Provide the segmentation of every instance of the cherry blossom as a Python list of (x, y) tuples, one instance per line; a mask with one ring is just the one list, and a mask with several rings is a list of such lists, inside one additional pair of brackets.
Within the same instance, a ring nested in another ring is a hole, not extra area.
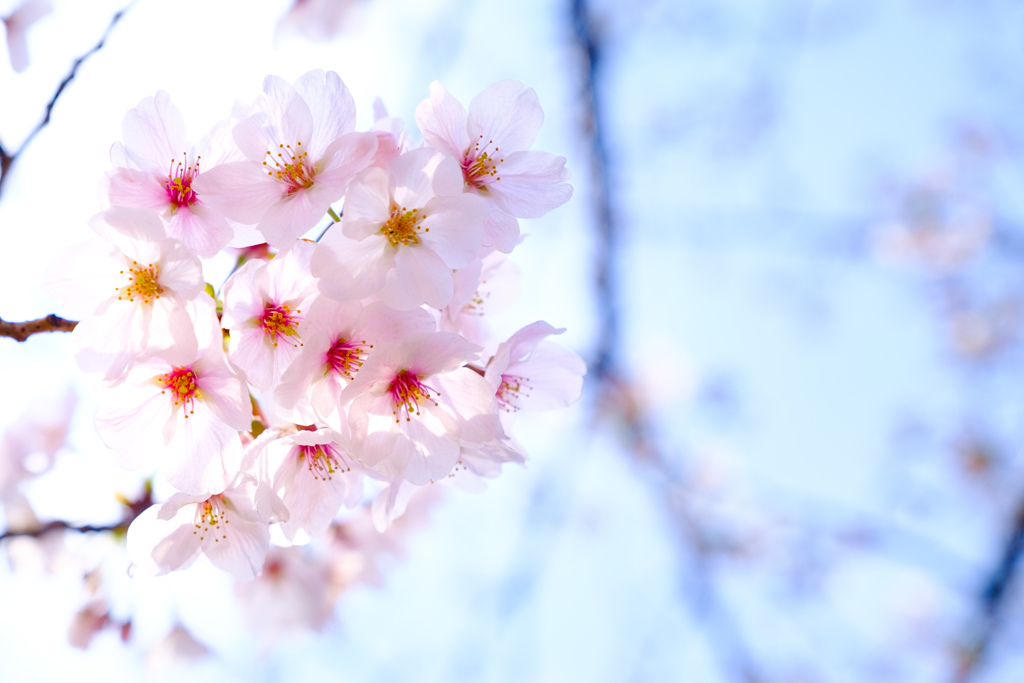
[(327, 232), (311, 262), (312, 272), (321, 279), (320, 288), (326, 295), (339, 300), (360, 299), (375, 293), (393, 308), (410, 309), (425, 303), (436, 308), (446, 307), (454, 291), (452, 269), (466, 266), (480, 249), (482, 224), (486, 216), (486, 204), (477, 197), (462, 193), (461, 175), (455, 161), (427, 147), (403, 154), (395, 160), (389, 172), (373, 166), (353, 179), (347, 194), (341, 234), (336, 230)]
[(262, 390), (268, 389), (280, 379), (281, 374), (298, 354), (302, 346), (301, 325), (306, 312), (318, 293), (316, 281), (309, 273), (309, 262), (316, 244), (300, 240), (291, 251), (277, 256), (269, 261), (249, 261), (226, 282), (223, 292), (224, 305), (221, 325), (230, 331), (229, 361), (243, 372), (251, 385)]
[(26, 37), (26, 32), (29, 26), (48, 14), (52, 11), (52, 4), (47, 0), (26, 0), (8, 16), (2, 18), (5, 29), (11, 66), (17, 72), (22, 72), (28, 67), (29, 59)]
[(355, 377), (376, 345), (382, 342), (396, 342), (413, 333), (434, 331), (434, 320), (422, 308), (411, 311), (394, 311), (378, 301), (365, 307), (357, 301), (339, 302), (322, 297), (313, 302), (305, 319), (304, 342), (299, 354), (283, 376), (275, 396), (283, 407), (292, 408), (302, 400), (307, 400), (318, 419), (337, 431), (344, 431), (347, 417), (341, 398), (342, 391)]
[(251, 475), (240, 475), (231, 486), (213, 495), (173, 494), (164, 504), (151, 506), (135, 519), (128, 529), (127, 540), (128, 555), (139, 575), (158, 575), (187, 568), (204, 554), (214, 565), (241, 579), (252, 579), (260, 570), (270, 546), (269, 526), (274, 518), (257, 508), (257, 482)]
[(251, 406), (244, 383), (228, 365), (220, 341), (221, 332), (209, 297), (195, 301), (190, 311), (203, 344), (192, 357), (178, 363), (155, 358), (137, 363), (129, 372), (123, 383), (107, 392), (96, 418), (97, 430), (122, 466), (134, 469), (159, 461), (160, 469), (175, 488), (190, 494), (199, 495), (222, 490), (240, 469), (243, 448), (237, 432), (251, 428)]
[(410, 335), (400, 343), (381, 345), (343, 392), (342, 400), (351, 399), (349, 417), (361, 462), (386, 480), (404, 479), (418, 486), (447, 476), (457, 461), (462, 444), (481, 445), (501, 435), (493, 391), (483, 378), (464, 365), (477, 357), (480, 348), (454, 334), (437, 332)]
[(549, 335), (564, 333), (565, 328), (557, 329), (543, 321), (538, 321), (519, 330), (508, 341), (501, 343), (486, 369), (485, 377), (495, 390), (498, 404), (503, 411), (535, 410), (540, 411), (566, 407), (579, 398), (586, 369), (584, 362), (574, 353), (546, 340)]
[(362, 476), (358, 464), (348, 451), (344, 436), (328, 429), (314, 431), (302, 430), (294, 433), (269, 436), (258, 457), (264, 461), (256, 466), (260, 472), (266, 467), (271, 490), (278, 496), (288, 512), (288, 519), (279, 525), (284, 535), (290, 542), (303, 543), (323, 535), (342, 506), (353, 507), (362, 499)]
[(377, 149), (377, 138), (373, 133), (355, 133), (355, 106), (349, 91), (336, 73), (317, 70), (305, 73), (293, 85), (276, 76), (268, 76), (264, 82), (264, 97), (255, 113), (238, 123), (233, 130), (234, 139), (246, 160), (218, 165), (195, 179), (193, 186), (210, 204), (240, 223), (254, 224), (270, 244), (280, 249), (290, 248), (295, 240), (312, 227), (344, 193), (349, 178), (372, 163)]
[(123, 128), (124, 144), (115, 143), (111, 150), (111, 158), (117, 170), (109, 175), (108, 192), (111, 205), (145, 208), (157, 211), (163, 220), (168, 236), (178, 240), (200, 257), (212, 257), (233, 239), (234, 230), (221, 213), (207, 206), (192, 185), (203, 167), (212, 166), (241, 156), (228, 143), (227, 123), (221, 124), (194, 148), (186, 143), (184, 120), (165, 91), (160, 91), (153, 97), (145, 98), (124, 117)]
[(511, 252), (520, 236), (517, 218), (537, 218), (568, 201), (572, 193), (564, 158), (549, 153), (530, 150), (543, 121), (543, 113), (535, 92), (516, 81), (507, 80), (493, 84), (472, 99), (468, 111), (436, 80), (430, 86), (430, 97), (419, 104), (415, 117), (427, 144), (459, 159), (466, 188), (492, 201), (494, 206), (486, 224), (486, 245), (507, 253)]
[(106, 242), (95, 241), (74, 247), (59, 254), (51, 266), (48, 288), (51, 294), (79, 313), (81, 319), (71, 336), (79, 365), (84, 371), (104, 373), (105, 380), (118, 380), (137, 357), (152, 355), (174, 361), (194, 356), (198, 345), (184, 305), (203, 291), (200, 261), (179, 242), (166, 237), (159, 219), (150, 211), (115, 207), (96, 217), (90, 225)]

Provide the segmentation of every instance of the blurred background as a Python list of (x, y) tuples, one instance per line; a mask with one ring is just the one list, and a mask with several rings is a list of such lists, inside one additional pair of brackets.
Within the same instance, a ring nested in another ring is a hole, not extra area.
[[(511, 257), (522, 272), (519, 300), (493, 322), (503, 336), (539, 318), (569, 329), (558, 341), (583, 356), (590, 367), (582, 400), (566, 411), (518, 416), (516, 434), (532, 457), (526, 468), (510, 467), (479, 496), (452, 490), (415, 514), (399, 546), (381, 555), (377, 586), (362, 581), (345, 590), (321, 628), (270, 629), (242, 609), (252, 596), (209, 566), (152, 581), (130, 578), (120, 542), (109, 534), (59, 533), (0, 542), (0, 680), (11, 681), (91, 680), (406, 681), (690, 681), (704, 683), (1024, 681), (1024, 613), (1020, 585), (1024, 532), (1024, 180), (1021, 155), (1024, 87), (1024, 6), (1009, 0), (583, 0), (502, 2), (457, 0), (153, 1), (124, 2), (53, 0), (53, 9), (27, 32), (29, 65), (21, 74), (0, 59), (0, 144), (10, 162), (0, 188), (0, 318), (21, 321), (61, 312), (42, 289), (53, 250), (85, 240), (125, 112), (161, 88), (181, 110), (193, 141), (258, 93), (268, 72), (291, 80), (312, 67), (336, 70), (352, 91), (366, 129), (377, 97), (414, 132), (413, 111), (436, 79), (464, 103), (496, 80), (515, 78), (536, 90), (547, 117), (535, 148), (567, 157), (576, 193), (567, 205), (522, 226), (528, 236)], [(78, 399), (67, 441), (52, 469), (6, 493), (4, 519), (36, 518), (102, 526), (121, 518), (116, 494), (137, 495), (139, 477), (116, 469), (91, 426), (98, 388), (75, 370), (66, 334), (0, 341), (0, 430), (60, 419), (72, 393)], [(71, 68), (101, 40), (57, 98), (48, 124), (24, 145)], [(88, 619), (101, 620), (91, 638), (72, 646)], [(0, 15), (9, 16), (21, 1), (0, 0)]]

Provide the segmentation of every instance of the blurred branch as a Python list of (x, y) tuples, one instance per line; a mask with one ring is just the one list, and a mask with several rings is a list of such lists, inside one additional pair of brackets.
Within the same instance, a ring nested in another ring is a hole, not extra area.
[(1002, 613), (1019, 569), (1024, 551), (1024, 501), (1015, 511), (1013, 527), (1001, 553), (1001, 557), (998, 564), (987, 581), (980, 596), (980, 600), (983, 613), (974, 637), (962, 653), (953, 680), (957, 683), (967, 683), (976, 675), (983, 659), (1001, 623)]
[(21, 343), (33, 334), (51, 332), (72, 332), (79, 322), (64, 319), (54, 314), (51, 314), (42, 318), (18, 323), (5, 321), (0, 318), (0, 337), (9, 337)]
[(91, 56), (102, 48), (114, 27), (133, 2), (113, 15), (112, 20), (96, 45), (75, 60), (70, 71), (60, 83), (51, 99), (46, 106), (44, 116), (24, 140), (18, 149), (9, 155), (0, 144), (0, 194), (2, 194), (4, 182), (8, 176), (9, 171), (14, 162), (34, 138), (50, 121), (52, 111), (62, 93), (68, 85), (75, 77), (80, 66)]
[(598, 315), (600, 325), (594, 359), (588, 364), (590, 376), (601, 382), (612, 370), (616, 362), (615, 356), (620, 334), (617, 293), (617, 284), (614, 257), (618, 244), (618, 230), (611, 204), (607, 158), (608, 152), (602, 124), (603, 116), (598, 89), (603, 55), (598, 32), (585, 0), (571, 0), (571, 11), (576, 43), (582, 61), (581, 96), (583, 107), (583, 135), (589, 146), (590, 175), (596, 238), (595, 249), (596, 254), (595, 275), (596, 299), (599, 308)]
[(133, 501), (119, 496), (120, 501), (126, 510), (123, 518), (119, 523), (108, 525), (75, 525), (62, 520), (55, 520), (44, 524), (23, 529), (8, 530), (0, 534), (0, 542), (10, 538), (19, 537), (25, 537), (40, 538), (53, 531), (71, 531), (79, 533), (113, 532), (120, 533), (125, 533), (132, 522), (144, 511), (153, 505), (152, 490), (152, 482), (147, 480), (139, 497)]
[(589, 368), (589, 376), (597, 382), (598, 412), (603, 410), (622, 420), (630, 454), (656, 474), (649, 481), (664, 501), (681, 546), (690, 549), (688, 578), (692, 583), (687, 593), (694, 616), (708, 626), (709, 642), (725, 671), (746, 683), (755, 683), (764, 680), (751, 658), (739, 628), (719, 595), (711, 574), (698, 522), (676, 494), (681, 489), (680, 478), (654, 443), (648, 423), (619, 367), (618, 348), (621, 340), (618, 306), (618, 284), (615, 257), (618, 252), (619, 231), (612, 207), (607, 145), (604, 133), (599, 87), (603, 55), (599, 30), (585, 0), (571, 0), (571, 14), (576, 44), (582, 64), (581, 95), (583, 107), (583, 133), (588, 145), (595, 234), (595, 293), (599, 322), (597, 347)]

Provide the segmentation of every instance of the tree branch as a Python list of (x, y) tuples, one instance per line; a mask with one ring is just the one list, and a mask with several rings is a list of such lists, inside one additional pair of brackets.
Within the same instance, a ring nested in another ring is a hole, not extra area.
[(0, 337), (9, 337), (21, 343), (33, 334), (51, 332), (72, 332), (79, 322), (64, 319), (54, 314), (51, 314), (42, 318), (18, 323), (5, 321), (0, 318)]
[(9, 154), (0, 146), (0, 194), (2, 194), (3, 185), (14, 162), (34, 138), (50, 121), (52, 111), (62, 93), (68, 85), (75, 77), (79, 68), (85, 60), (97, 52), (103, 47), (113, 28), (133, 2), (116, 13), (96, 45), (74, 61), (71, 70), (58, 86), (53, 96), (46, 106), (44, 116), (41, 120), (29, 134), (16, 151)]

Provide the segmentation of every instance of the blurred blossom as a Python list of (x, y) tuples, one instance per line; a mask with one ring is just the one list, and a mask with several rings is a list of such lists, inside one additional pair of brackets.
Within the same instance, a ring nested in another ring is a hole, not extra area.
[(294, 0), (292, 6), (279, 21), (277, 30), (279, 34), (296, 34), (313, 41), (324, 42), (329, 41), (341, 32), (351, 32), (356, 19), (358, 10), (365, 0)]
[(991, 216), (987, 208), (959, 194), (951, 179), (939, 178), (914, 184), (905, 190), (900, 198), (896, 217), (878, 225), (873, 232), (872, 245), (875, 256), (884, 262), (916, 264), (936, 269), (941, 272), (949, 272), (961, 267), (989, 244), (992, 231)]
[(52, 11), (52, 4), (47, 0), (26, 0), (8, 16), (2, 18), (5, 27), (11, 67), (17, 72), (22, 72), (28, 67), (29, 57), (26, 36), (28, 27)]

